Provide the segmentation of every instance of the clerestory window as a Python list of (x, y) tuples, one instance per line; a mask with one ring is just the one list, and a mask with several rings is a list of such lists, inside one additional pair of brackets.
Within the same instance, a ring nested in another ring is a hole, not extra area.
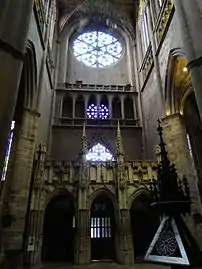
[(122, 46), (120, 42), (117, 38), (110, 34), (105, 32), (97, 31), (91, 31), (82, 34), (77, 37), (73, 44), (73, 50), (74, 54), (79, 61), (90, 67), (94, 67), (101, 68), (108, 67), (115, 63), (121, 58), (123, 50)]
[(13, 134), (15, 125), (15, 121), (12, 121), (10, 134), (9, 137), (7, 144), (6, 154), (4, 164), (1, 180), (4, 181), (5, 181), (6, 177), (7, 170), (8, 166), (9, 160), (11, 149), (13, 137)]

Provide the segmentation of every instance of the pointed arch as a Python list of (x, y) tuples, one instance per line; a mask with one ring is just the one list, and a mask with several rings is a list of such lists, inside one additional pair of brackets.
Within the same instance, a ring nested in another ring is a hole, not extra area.
[[(111, 152), (113, 156), (115, 156), (116, 148), (115, 144), (110, 142), (109, 141), (99, 129), (97, 129), (92, 135), (90, 140), (89, 141), (89, 149), (91, 148), (98, 143), (99, 143), (103, 145)], [(115, 138), (116, 137), (113, 137), (113, 142)]]
[(62, 117), (65, 117), (72, 118), (73, 114), (73, 102), (72, 97), (67, 94), (67, 96), (66, 94), (63, 100), (62, 113)]
[(50, 200), (45, 209), (44, 215), (43, 228), (43, 240), (41, 256), (42, 260), (46, 262), (55, 261), (60, 262), (64, 261), (73, 262), (74, 256), (73, 248), (74, 244), (75, 224), (75, 205), (73, 197), (68, 191), (58, 192), (58, 195), (56, 195)]
[(51, 201), (51, 200), (56, 199), (54, 198), (58, 196), (65, 195), (71, 197), (71, 198), (74, 202), (75, 204), (75, 196), (72, 194), (74, 193), (72, 193), (65, 188), (64, 187), (61, 187), (54, 189), (48, 196), (44, 204), (44, 206), (43, 211)]
[(32, 110), (36, 110), (37, 106), (37, 94), (38, 96), (37, 87), (37, 69), (36, 54), (34, 45), (32, 42), (28, 40), (25, 55), (21, 76), (18, 93), (15, 109), (14, 116), (14, 121), (20, 123), (22, 119), (23, 112), (25, 108)]
[(135, 259), (143, 257), (148, 249), (151, 242), (156, 232), (159, 225), (159, 218), (157, 214), (154, 213), (157, 211), (152, 210), (151, 206), (152, 200), (151, 196), (148, 193), (150, 192), (146, 192), (142, 190), (135, 193), (135, 197), (130, 207), (131, 227), (133, 242), (134, 253), (134, 257)]
[(115, 119), (121, 119), (122, 117), (121, 105), (121, 101), (119, 97), (117, 96), (115, 96), (112, 101), (112, 117)]
[(109, 103), (108, 99), (106, 95), (103, 95), (101, 98), (100, 102), (99, 113), (99, 118), (104, 119), (110, 118), (109, 117)]
[(91, 203), (91, 252), (92, 260), (96, 260), (109, 259), (115, 260), (115, 223), (116, 223), (115, 208), (112, 200), (106, 191), (102, 191), (95, 197)]
[(115, 195), (108, 189), (103, 187), (104, 188), (100, 188), (92, 193), (90, 197), (90, 207), (91, 207), (93, 202), (98, 196), (103, 195), (107, 196), (111, 201), (113, 204), (115, 211), (119, 208), (118, 207)]
[(85, 118), (85, 101), (83, 96), (81, 95), (80, 95), (76, 98), (75, 105), (75, 117), (78, 118)]
[(131, 97), (126, 97), (124, 101), (124, 113), (125, 119), (134, 119), (134, 108), (133, 101)]
[(34, 44), (29, 40), (28, 39), (27, 44), (25, 58), (24, 65), (23, 70), (24, 68), (25, 76), (25, 85), (27, 90), (26, 94), (25, 105), (26, 107), (32, 110), (36, 109), (37, 103), (37, 68), (36, 53)]
[(166, 115), (174, 114), (175, 113), (182, 112), (185, 100), (189, 94), (193, 91), (191, 79), (191, 77), (189, 73), (186, 69), (187, 63), (186, 56), (183, 51), (179, 48), (176, 48), (171, 51), (168, 58), (167, 68), (166, 72), (165, 89), (165, 93), (166, 111)]
[(97, 119), (99, 115), (98, 115), (99, 113), (97, 103), (97, 99), (95, 95), (91, 95), (88, 100), (87, 111), (86, 110), (87, 116), (86, 114), (87, 118), (92, 119)]

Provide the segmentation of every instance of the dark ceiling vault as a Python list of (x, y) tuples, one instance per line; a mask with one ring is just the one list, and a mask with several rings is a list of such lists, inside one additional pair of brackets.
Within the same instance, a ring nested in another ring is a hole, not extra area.
[(88, 16), (91, 16), (93, 12), (105, 13), (105, 15), (113, 19), (119, 20), (120, 23), (126, 25), (130, 32), (134, 30), (135, 20), (137, 9), (138, 3), (137, 5), (138, 0), (81, 0), (57, 0), (58, 4), (61, 30), (72, 17), (75, 17), (75, 14), (81, 19)]

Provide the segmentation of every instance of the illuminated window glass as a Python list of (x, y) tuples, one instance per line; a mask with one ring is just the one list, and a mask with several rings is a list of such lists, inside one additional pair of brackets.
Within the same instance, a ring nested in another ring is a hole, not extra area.
[(163, 1), (163, 0), (158, 0), (159, 5), (161, 8)]
[(146, 53), (148, 47), (150, 42), (149, 35), (148, 23), (146, 11), (144, 11), (143, 14), (141, 24), (141, 33), (142, 43), (143, 53)]
[(91, 119), (96, 119), (98, 118), (103, 119), (107, 119), (109, 116), (109, 110), (107, 106), (103, 104), (101, 104), (99, 110), (98, 109), (96, 105), (92, 104), (87, 108), (87, 117)]
[(2, 176), (1, 180), (4, 181), (6, 177), (6, 173), (7, 171), (8, 165), (10, 154), (12, 142), (13, 136), (13, 132), (15, 125), (15, 121), (12, 121), (10, 134), (9, 137), (6, 151), (6, 155), (4, 163), (4, 167), (3, 169)]
[(113, 155), (111, 154), (107, 148), (99, 143), (97, 144), (90, 149), (86, 156), (86, 158), (88, 161), (103, 162), (109, 161), (113, 161), (114, 159)]
[(73, 46), (74, 55), (78, 58), (77, 59), (82, 62), (86, 65), (90, 67), (95, 67), (100, 68), (107, 67), (117, 62), (120, 58), (122, 54), (123, 49), (121, 43), (113, 36), (107, 33), (102, 32), (98, 31), (90, 31), (92, 32), (87, 32), (82, 34), (75, 39)]
[(95, 218), (91, 218), (91, 238), (108, 238), (112, 237), (111, 232), (111, 225), (110, 218), (100, 217), (93, 217)]

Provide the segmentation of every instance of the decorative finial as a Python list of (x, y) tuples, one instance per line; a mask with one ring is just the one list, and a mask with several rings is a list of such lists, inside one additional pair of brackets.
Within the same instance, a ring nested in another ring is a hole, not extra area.
[(86, 129), (86, 124), (84, 120), (82, 135), (82, 146), (81, 144), (82, 150), (82, 155), (86, 155), (88, 150), (87, 146), (87, 142)]
[(122, 155), (123, 157), (124, 153), (123, 144), (121, 132), (120, 128), (120, 124), (118, 120), (117, 131), (117, 154), (118, 156)]
[(83, 124), (83, 129), (82, 136), (85, 137), (86, 137), (86, 125), (85, 120)]
[(169, 159), (168, 158), (168, 154), (166, 148), (166, 144), (164, 143), (163, 134), (163, 128), (162, 128), (160, 119), (157, 120), (158, 123), (157, 130), (159, 134), (160, 139), (159, 148), (160, 146), (161, 158), (162, 166), (164, 166), (164, 167), (169, 165), (170, 163)]

